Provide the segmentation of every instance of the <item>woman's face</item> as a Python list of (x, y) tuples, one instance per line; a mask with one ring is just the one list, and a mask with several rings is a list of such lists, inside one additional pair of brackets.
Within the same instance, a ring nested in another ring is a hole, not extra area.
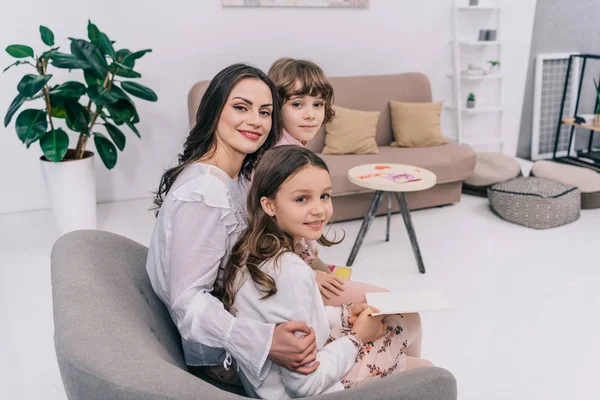
[(221, 113), (216, 132), (217, 140), (220, 146), (224, 145), (229, 152), (235, 152), (244, 156), (258, 150), (265, 142), (271, 129), (272, 123), (273, 101), (270, 89), (263, 81), (253, 78), (247, 78), (240, 81), (232, 90)]

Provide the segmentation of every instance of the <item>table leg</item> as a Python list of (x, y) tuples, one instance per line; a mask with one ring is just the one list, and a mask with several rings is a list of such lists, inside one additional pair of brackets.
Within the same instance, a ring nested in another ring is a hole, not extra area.
[(407, 230), (411, 243), (412, 249), (418, 265), (418, 268), (421, 273), (425, 273), (425, 269), (421, 254), (412, 222), (412, 221), (404, 193), (402, 192), (396, 192), (395, 195), (401, 211), (405, 226)]
[(390, 231), (391, 220), (392, 200), (393, 195), (391, 191), (387, 193), (388, 197), (387, 220), (386, 231), (386, 242), (389, 241)]
[(363, 220), (362, 224), (352, 249), (346, 264), (351, 267), (357, 255), (359, 249), (362, 244), (364, 238), (368, 231), (379, 206), (381, 202), (384, 192), (380, 191), (376, 191), (368, 210), (366, 215)]

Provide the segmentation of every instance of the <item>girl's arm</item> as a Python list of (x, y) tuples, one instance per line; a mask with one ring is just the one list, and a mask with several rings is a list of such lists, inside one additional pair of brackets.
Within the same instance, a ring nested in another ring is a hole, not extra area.
[[(267, 272), (276, 279), (277, 293), (273, 296), (264, 300), (256, 300), (254, 306), (259, 309), (261, 314), (274, 323), (293, 320), (302, 321), (312, 325), (317, 336), (317, 344), (322, 346), (329, 334), (329, 321), (311, 270), (298, 256), (286, 252), (280, 259), (280, 267)], [(336, 340), (318, 351), (317, 359), (320, 363), (319, 368), (310, 375), (304, 375), (281, 368), (281, 377), (286, 390), (291, 397), (306, 397), (322, 393), (341, 381), (341, 379), (354, 364), (358, 349), (350, 338), (345, 337)], [(336, 317), (340, 320), (339, 310)]]
[(270, 363), (267, 359), (274, 331), (274, 324), (268, 324), (249, 319), (233, 317), (218, 299), (211, 295), (222, 259), (226, 253), (229, 229), (222, 218), (223, 212), (222, 208), (208, 206), (204, 201), (183, 202), (175, 213), (172, 224), (169, 285), (170, 300), (168, 305), (173, 312), (180, 333), (184, 339), (207, 346), (226, 349), (251, 374), (247, 377), (252, 381), (257, 382), (263, 380), (270, 367)]

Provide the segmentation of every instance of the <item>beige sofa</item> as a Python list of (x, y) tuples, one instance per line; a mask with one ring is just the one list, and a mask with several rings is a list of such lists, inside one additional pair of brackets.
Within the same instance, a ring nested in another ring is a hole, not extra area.
[[(390, 75), (339, 77), (329, 79), (335, 90), (335, 105), (358, 110), (381, 112), (376, 138), (380, 154), (360, 155), (328, 155), (320, 154), (330, 169), (333, 185), (334, 221), (340, 221), (364, 217), (372, 198), (372, 191), (351, 184), (347, 178), (347, 171), (354, 166), (371, 163), (397, 163), (413, 165), (431, 170), (437, 175), (437, 184), (429, 190), (408, 193), (406, 197), (410, 209), (420, 209), (460, 202), (462, 183), (473, 171), (477, 156), (468, 146), (451, 143), (439, 146), (418, 148), (401, 148), (388, 146), (393, 140), (390, 115), (389, 101), (416, 102), (432, 102), (432, 96), (430, 83), (427, 77), (420, 73), (405, 73)], [(190, 121), (194, 121), (196, 109), (209, 82), (203, 81), (195, 84), (190, 91), (188, 97), (188, 109)], [(325, 131), (323, 127), (308, 147), (318, 154), (323, 150), (325, 139)], [(378, 215), (386, 213), (387, 202), (383, 201), (378, 211)], [(394, 201), (393, 212), (399, 211), (398, 205)]]

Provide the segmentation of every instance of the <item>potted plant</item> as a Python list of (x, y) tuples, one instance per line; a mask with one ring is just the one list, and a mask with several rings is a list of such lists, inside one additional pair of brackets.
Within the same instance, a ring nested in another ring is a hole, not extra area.
[(596, 80), (594, 77), (594, 83), (596, 90), (596, 97), (594, 115), (594, 123), (592, 123), (596, 126), (600, 126), (600, 85)]
[(490, 74), (499, 74), (500, 70), (500, 61), (498, 60), (491, 60), (487, 62), (490, 64)]
[(471, 109), (475, 108), (476, 103), (475, 94), (471, 92), (468, 96), (466, 105), (467, 109)]
[[(140, 121), (134, 102), (129, 95), (150, 101), (157, 101), (157, 95), (148, 87), (123, 78), (141, 78), (140, 74), (134, 70), (136, 61), (152, 49), (133, 52), (127, 49), (115, 49), (114, 43), (89, 20), (87, 30), (89, 40), (70, 38), (70, 53), (63, 53), (55, 44), (53, 31), (40, 25), (41, 40), (48, 48), (38, 56), (30, 46), (18, 44), (8, 46), (5, 51), (17, 60), (7, 67), (4, 72), (15, 66), (24, 66), (36, 72), (23, 75), (17, 87), (18, 93), (10, 105), (4, 119), (4, 127), (8, 126), (14, 116), (25, 102), (39, 103), (38, 107), (28, 108), (20, 112), (14, 121), (18, 137), (27, 148), (38, 141), (43, 153), (41, 164), (50, 202), (60, 233), (83, 228), (96, 228), (96, 192), (94, 166), (95, 155), (86, 148), (89, 139), (93, 138), (98, 155), (106, 168), (111, 169), (116, 165), (118, 151), (125, 149), (126, 137), (121, 128), (126, 125), (138, 138), (140, 134), (136, 126)], [(58, 84), (52, 78), (49, 67), (82, 71), (81, 78)], [(77, 144), (73, 149), (69, 145), (68, 131), (74, 132), (78, 137)]]

